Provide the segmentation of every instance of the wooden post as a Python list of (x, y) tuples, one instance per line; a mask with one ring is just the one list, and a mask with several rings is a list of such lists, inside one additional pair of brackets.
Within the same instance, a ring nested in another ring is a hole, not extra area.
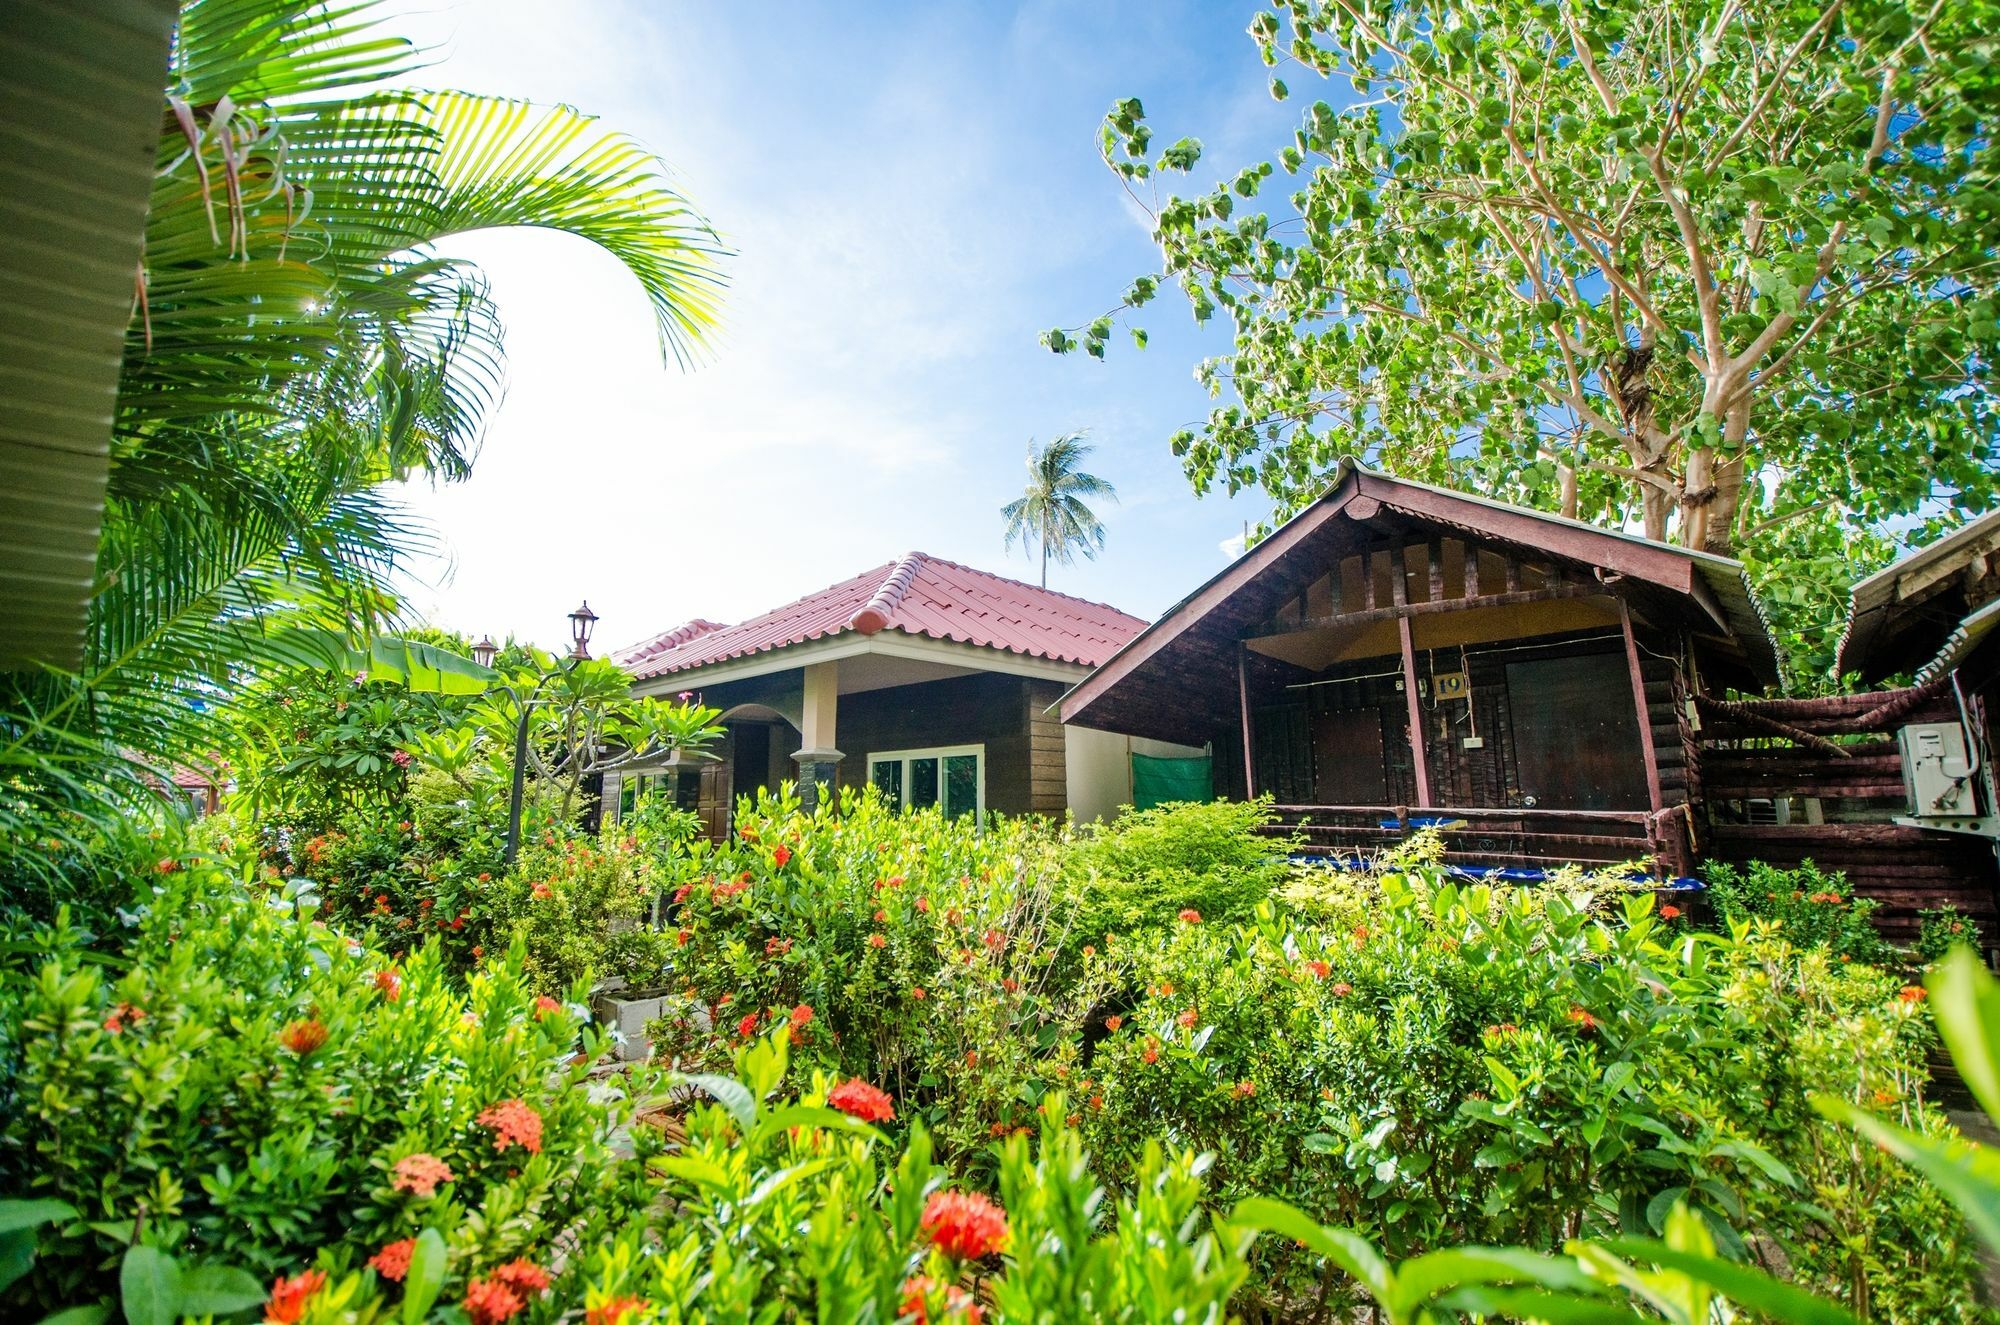
[(1244, 764), (1244, 781), (1246, 800), (1254, 799), (1256, 795), (1252, 743), (1252, 718), (1249, 703), (1247, 679), (1247, 643), (1239, 639), (1237, 664)]
[[(1642, 757), (1645, 767), (1650, 806), (1657, 827), (1665, 806), (1641, 662), (1632, 625), (1628, 602), (1623, 595), (1616, 595), (1620, 621), (1639, 727)], [(1663, 858), (1668, 855), (1665, 840), (1655, 839)]]
[(1429, 784), (1424, 732), (1415, 665), (1412, 630), (1409, 617), (1398, 618), (1403, 675), (1408, 712), (1409, 738), (1412, 751), (1417, 805), (1421, 810), (1432, 806)]

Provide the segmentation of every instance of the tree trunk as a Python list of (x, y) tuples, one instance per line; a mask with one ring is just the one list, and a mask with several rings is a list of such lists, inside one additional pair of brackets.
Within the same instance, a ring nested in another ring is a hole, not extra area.
[(1714, 479), (1715, 497), (1711, 504), (1706, 538), (1700, 546), (1706, 551), (1725, 556), (1735, 556), (1736, 528), (1741, 509), (1743, 488), (1747, 478), (1744, 448), (1748, 432), (1750, 404), (1747, 395), (1738, 400), (1725, 415), (1723, 432), (1726, 457), (1716, 462)]
[(1558, 464), (1560, 499), (1560, 514), (1567, 518), (1574, 519), (1578, 518), (1579, 502), (1578, 473), (1575, 467), (1567, 464)]

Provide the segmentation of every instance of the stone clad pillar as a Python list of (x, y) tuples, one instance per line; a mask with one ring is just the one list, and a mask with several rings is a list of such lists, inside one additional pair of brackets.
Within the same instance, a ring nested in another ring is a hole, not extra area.
[(816, 810), (822, 797), (822, 789), (835, 784), (842, 753), (837, 747), (838, 661), (808, 664), (803, 670), (802, 746), (792, 757), (799, 764), (798, 785), (802, 808), (809, 814)]

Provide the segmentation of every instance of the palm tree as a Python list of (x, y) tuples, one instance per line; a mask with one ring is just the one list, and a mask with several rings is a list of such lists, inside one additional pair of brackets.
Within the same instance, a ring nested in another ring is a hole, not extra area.
[[(391, 577), (417, 533), (383, 494), (386, 481), (419, 473), (447, 482), (467, 476), (504, 371), (500, 322), (479, 271), (432, 249), (446, 237), (500, 225), (554, 228), (594, 241), (625, 263), (652, 302), (664, 351), (685, 364), (714, 322), (722, 245), (646, 150), (576, 111), (458, 93), (395, 89), (418, 64), (412, 44), (382, 30), (379, 0), (185, 0), (172, 49), (140, 279), (120, 379), (98, 564), (83, 664), (77, 673), (17, 674), (0, 681), (0, 844), (104, 829), (106, 808), (144, 799), (126, 754), (161, 763), (202, 742), (201, 711), (251, 668), (318, 657), (310, 641), (367, 641), (398, 613)], [(0, 876), (15, 875), (27, 855), (0, 847)]]
[(1071, 566), (1076, 551), (1091, 559), (1105, 546), (1106, 533), (1103, 524), (1084, 498), (1097, 498), (1117, 502), (1116, 490), (1106, 480), (1082, 471), (1079, 465), (1096, 448), (1084, 442), (1081, 431), (1057, 436), (1038, 450), (1031, 439), (1026, 460), (1030, 479), (1022, 496), (1001, 509), (1006, 522), (1005, 545), (1010, 550), (1017, 539), (1039, 545), (1042, 587), (1046, 588), (1048, 564), (1052, 557), (1059, 565)]

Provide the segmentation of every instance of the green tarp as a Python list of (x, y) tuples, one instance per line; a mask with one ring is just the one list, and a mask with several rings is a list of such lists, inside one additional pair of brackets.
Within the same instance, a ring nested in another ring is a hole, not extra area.
[(1206, 755), (1188, 758), (1162, 758), (1133, 753), (1132, 758), (1132, 796), (1134, 809), (1143, 810), (1171, 802), (1205, 802), (1213, 798), (1211, 758)]

